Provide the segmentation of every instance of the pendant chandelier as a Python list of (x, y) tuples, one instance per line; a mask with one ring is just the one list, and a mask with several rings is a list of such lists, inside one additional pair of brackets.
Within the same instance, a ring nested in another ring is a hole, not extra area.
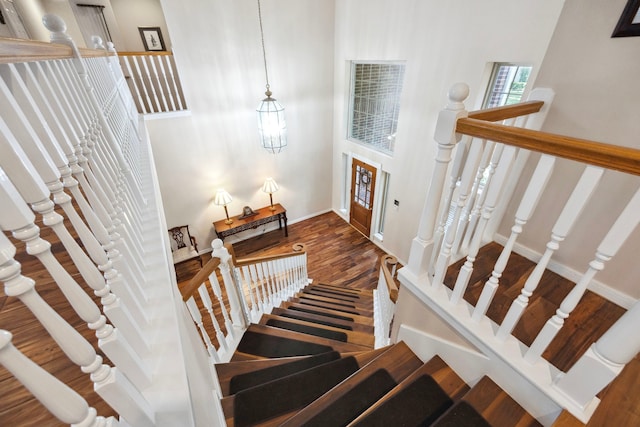
[(267, 66), (260, 2), (260, 0), (257, 0), (263, 56), (266, 81), (266, 97), (261, 102), (257, 110), (258, 116), (258, 128), (262, 146), (268, 151), (274, 154), (281, 152), (287, 145), (287, 134), (286, 123), (284, 113), (284, 108), (276, 99), (271, 97), (272, 93), (270, 89)]

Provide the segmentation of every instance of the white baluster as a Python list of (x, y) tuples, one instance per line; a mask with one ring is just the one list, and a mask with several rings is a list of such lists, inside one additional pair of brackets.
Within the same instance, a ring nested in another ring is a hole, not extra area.
[(491, 276), (485, 284), (483, 290), (474, 310), (472, 319), (477, 322), (484, 316), (492, 301), (499, 284), (499, 280), (507, 264), (517, 238), (522, 231), (523, 226), (527, 223), (533, 213), (550, 177), (555, 161), (555, 156), (543, 155), (540, 159), (521, 201), (515, 216), (515, 223), (511, 230), (511, 234), (500, 255), (495, 265)]
[(438, 144), (438, 150), (433, 174), (421, 216), (417, 236), (413, 239), (409, 257), (408, 267), (415, 275), (421, 275), (427, 272), (433, 246), (433, 240), (437, 216), (438, 208), (442, 199), (443, 187), (446, 177), (448, 167), (451, 157), (451, 152), (456, 143), (460, 140), (460, 136), (456, 134), (455, 130), (457, 119), (468, 116), (463, 103), (469, 93), (467, 84), (457, 83), (449, 91), (449, 102), (446, 109), (440, 112), (434, 137)]
[(467, 160), (464, 166), (461, 180), (458, 191), (459, 191), (453, 219), (446, 230), (445, 235), (444, 242), (437, 259), (432, 285), (434, 287), (442, 286), (447, 267), (451, 256), (451, 251), (460, 220), (461, 213), (466, 203), (480, 161), (484, 143), (480, 143), (476, 142), (471, 144)]
[(220, 258), (220, 269), (229, 302), (231, 318), (234, 326), (238, 326), (244, 328), (246, 325), (245, 315), (244, 317), (237, 288), (231, 274), (230, 265), (231, 257), (227, 249), (223, 246), (223, 242), (219, 239), (214, 239), (212, 242), (212, 257)]
[(29, 390), (44, 407), (63, 423), (79, 426), (93, 427), (118, 426), (117, 421), (111, 417), (108, 421), (103, 417), (97, 416), (97, 411), (93, 408), (88, 406), (87, 402), (77, 393), (29, 359), (11, 344), (12, 334), (5, 330), (0, 330), (0, 363)]
[(605, 262), (609, 261), (619, 250), (622, 245), (640, 222), (640, 189), (638, 189), (623, 211), (598, 247), (594, 258), (589, 264), (589, 268), (565, 298), (553, 317), (549, 319), (534, 341), (525, 355), (525, 360), (531, 363), (535, 363), (557, 334), (563, 325), (565, 320), (575, 308), (586, 291), (587, 287), (597, 272), (601, 271), (604, 267)]
[(154, 422), (153, 412), (144, 398), (129, 382), (124, 376), (118, 375), (116, 370), (102, 363), (102, 357), (98, 355), (90, 344), (42, 299), (35, 289), (35, 282), (21, 274), (20, 264), (13, 259), (15, 255), (15, 248), (4, 235), (0, 232), (0, 282), (4, 282), (5, 295), (17, 297), (34, 315), (55, 341), (68, 358), (75, 364), (81, 367), (82, 371), (89, 374), (95, 390), (102, 397), (125, 418), (142, 426), (152, 426)]
[(217, 340), (220, 347), (225, 353), (228, 352), (228, 348), (225, 337), (221, 330), (218, 322), (215, 316), (213, 309), (213, 305), (205, 283), (204, 283), (198, 288), (198, 292), (205, 308), (209, 314), (216, 333)]
[(226, 332), (232, 336), (235, 336), (235, 330), (233, 327), (225, 304), (223, 298), (220, 285), (215, 270), (209, 277), (209, 282), (212, 288), (212, 290), (218, 301), (223, 316)]
[(603, 173), (601, 168), (588, 166), (583, 173), (572, 193), (552, 230), (551, 239), (547, 244), (545, 252), (528, 278), (520, 294), (513, 302), (496, 335), (499, 340), (504, 340), (512, 332), (528, 304), (529, 298), (536, 289), (552, 255), (559, 248), (559, 244), (565, 239), (593, 193)]
[(478, 222), (469, 246), (467, 258), (458, 275), (451, 298), (452, 303), (457, 304), (464, 295), (470, 279), (476, 257), (479, 251), (486, 226), (490, 219), (497, 204), (504, 185), (509, 174), (516, 151), (514, 147), (498, 144), (494, 152), (494, 157), (491, 162), (490, 171), (491, 180), (488, 180), (483, 191), (483, 203), (481, 216)]
[(242, 266), (241, 270), (243, 274), (240, 276), (244, 279), (243, 282), (247, 287), (249, 294), (249, 298), (251, 306), (250, 311), (252, 320), (256, 320), (259, 315), (259, 309), (258, 304), (259, 298), (260, 297), (256, 296), (255, 284), (252, 279), (248, 266)]
[(192, 318), (194, 322), (197, 326), (205, 343), (208, 352), (210, 357), (212, 358), (214, 362), (220, 362), (217, 351), (213, 345), (209, 336), (203, 323), (202, 317), (196, 303), (192, 295), (185, 303)]

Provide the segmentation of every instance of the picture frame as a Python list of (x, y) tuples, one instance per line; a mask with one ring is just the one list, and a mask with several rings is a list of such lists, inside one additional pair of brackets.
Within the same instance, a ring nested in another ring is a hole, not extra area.
[(640, 36), (640, 0), (628, 0), (628, 1), (615, 28), (611, 37), (619, 37)]
[(138, 27), (143, 43), (144, 47), (146, 51), (166, 51), (165, 44), (162, 35), (160, 27)]

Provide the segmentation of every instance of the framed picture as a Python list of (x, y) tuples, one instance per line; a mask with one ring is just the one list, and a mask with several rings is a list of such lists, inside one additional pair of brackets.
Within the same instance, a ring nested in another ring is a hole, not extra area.
[(640, 0), (628, 0), (628, 1), (625, 7), (614, 31), (611, 37), (617, 37), (640, 36)]
[(163, 38), (161, 32), (160, 27), (139, 27), (139, 31), (146, 51), (164, 51), (166, 50)]

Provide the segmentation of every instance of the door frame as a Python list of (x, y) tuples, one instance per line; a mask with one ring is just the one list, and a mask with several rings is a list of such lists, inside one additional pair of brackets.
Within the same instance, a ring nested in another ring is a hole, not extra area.
[(364, 162), (376, 169), (376, 177), (375, 181), (376, 191), (375, 190), (372, 206), (371, 228), (370, 235), (366, 237), (373, 241), (374, 239), (379, 241), (383, 240), (378, 236), (377, 238), (377, 230), (379, 222), (381, 208), (379, 200), (380, 200), (380, 191), (382, 183), (382, 173), (383, 171), (382, 164), (362, 155), (350, 151), (347, 154), (347, 163), (343, 172), (345, 179), (344, 178), (345, 188), (343, 188), (345, 199), (347, 202), (345, 208), (345, 215), (347, 222), (349, 222), (351, 211), (351, 194), (352, 190), (351, 179), (352, 168), (354, 159)]

